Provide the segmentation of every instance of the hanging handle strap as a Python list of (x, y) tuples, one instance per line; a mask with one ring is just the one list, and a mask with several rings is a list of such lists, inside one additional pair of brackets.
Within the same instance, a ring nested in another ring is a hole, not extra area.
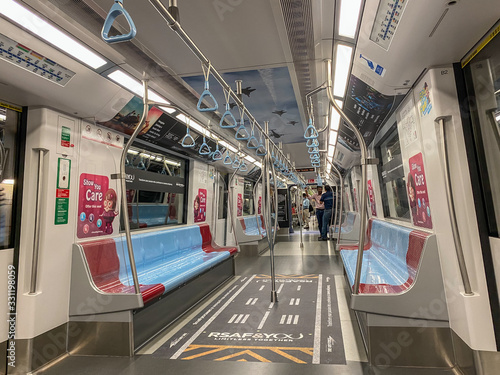
[(190, 128), (189, 123), (190, 121), (188, 117), (187, 122), (187, 126), (186, 135), (182, 138), (181, 143), (181, 145), (185, 148), (194, 148), (196, 144), (194, 139), (190, 134)]
[(255, 121), (252, 121), (251, 135), (250, 136), (248, 139), (247, 146), (250, 149), (258, 149), (260, 145), (259, 142), (255, 136), (254, 130), (255, 128)]
[[(137, 30), (133, 21), (130, 15), (125, 9), (123, 5), (123, 0), (115, 0), (105, 20), (101, 34), (104, 41), (110, 44), (119, 42), (130, 41), (136, 36)], [(129, 33), (115, 36), (109, 36), (109, 33), (114, 22), (120, 15), (124, 16), (128, 24), (130, 29)]]
[[(202, 67), (205, 80), (204, 89), (199, 99), (197, 106), (198, 111), (203, 112), (212, 112), (218, 110), (218, 104), (215, 98), (209, 89), (209, 80), (211, 67), (211, 63), (209, 61), (208, 68), (205, 67), (205, 64), (202, 64)], [(212, 106), (206, 107), (202, 107), (203, 100), (208, 100), (213, 102)]]
[(213, 160), (215, 161), (219, 161), (223, 159), (223, 155), (221, 151), (219, 149), (219, 142), (217, 141), (216, 149), (213, 154), (212, 157)]
[(211, 149), (208, 144), (207, 145), (205, 134), (203, 137), (203, 142), (199, 150), (199, 154), (202, 155), (208, 155), (212, 153)]
[(248, 168), (244, 160), (243, 160), (240, 165), (239, 170), (242, 172), (247, 172), (248, 170)]
[(248, 140), (250, 136), (250, 135), (244, 124), (244, 116), (245, 108), (243, 107), (244, 108), (239, 108), (240, 116), (240, 125), (237, 130), (235, 135), (235, 139), (240, 140)]
[(238, 154), (235, 154), (235, 157), (232, 164), (232, 168), (234, 169), (238, 169), (240, 167), (241, 163), (239, 159)]
[(306, 146), (310, 148), (311, 147), (319, 147), (319, 141), (316, 139), (310, 139), (306, 142)]
[(261, 133), (260, 137), (259, 146), (256, 151), (256, 155), (259, 156), (266, 156), (268, 152), (264, 145), (263, 140), (263, 133)]
[(312, 139), (316, 139), (320, 136), (319, 135), (311, 120), (309, 123), (309, 125), (306, 129), (306, 130), (304, 134), (304, 138), (309, 140)]
[[(224, 93), (226, 101), (226, 110), (221, 119), (219, 124), (221, 128), (229, 129), (236, 128), (238, 125), (237, 121), (233, 114), (232, 114), (229, 101), (230, 101), (230, 91), (224, 91)], [(226, 120), (228, 120), (228, 124), (226, 124)]]
[(228, 165), (232, 165), (233, 161), (230, 156), (229, 151), (226, 151), (226, 155), (223, 161), (223, 164)]
[(319, 148), (317, 147), (310, 147), (312, 148), (308, 148), (308, 153), (311, 154), (315, 154), (320, 152)]

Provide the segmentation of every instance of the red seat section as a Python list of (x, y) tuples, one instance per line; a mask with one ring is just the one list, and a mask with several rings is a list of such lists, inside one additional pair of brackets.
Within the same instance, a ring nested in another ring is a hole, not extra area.
[(210, 226), (206, 224), (198, 224), (200, 228), (200, 232), (202, 237), (202, 247), (203, 251), (208, 252), (206, 253), (217, 252), (227, 251), (232, 255), (238, 252), (237, 247), (221, 247), (214, 244), (211, 233)]
[[(105, 239), (85, 243), (81, 243), (93, 281), (98, 289), (106, 293), (134, 293), (134, 287), (124, 285), (119, 278), (119, 260), (116, 249), (116, 242), (112, 239)], [(144, 304), (153, 299), (162, 295), (166, 288), (161, 284), (155, 284), (153, 285), (140, 285), (140, 289)]]

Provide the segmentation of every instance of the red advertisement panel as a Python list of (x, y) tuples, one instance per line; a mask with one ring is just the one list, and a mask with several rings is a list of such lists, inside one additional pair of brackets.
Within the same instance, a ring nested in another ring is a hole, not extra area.
[(407, 187), (410, 206), (414, 225), (421, 227), (432, 229), (432, 224), (430, 204), (428, 196), (422, 153), (418, 153), (409, 159), (410, 172), (408, 176)]
[(237, 216), (242, 216), (243, 204), (243, 200), (242, 195), (240, 192), (237, 196)]
[(206, 219), (207, 194), (207, 189), (199, 189), (198, 194), (195, 199), (194, 204), (194, 222), (204, 222)]
[(80, 176), (79, 197), (78, 212), (79, 216), (77, 228), (77, 238), (85, 238), (105, 235), (113, 233), (113, 223), (114, 219), (118, 214), (118, 204), (116, 191), (109, 188), (109, 178), (105, 176), (82, 173)]
[(259, 197), (258, 204), (258, 213), (259, 215), (262, 214), (262, 197)]

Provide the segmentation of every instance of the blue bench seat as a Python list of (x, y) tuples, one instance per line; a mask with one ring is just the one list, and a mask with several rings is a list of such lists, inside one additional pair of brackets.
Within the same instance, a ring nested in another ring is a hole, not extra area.
[[(430, 234), (384, 221), (371, 219), (369, 223), (367, 234), (367, 242), (364, 248), (361, 275), (360, 293), (401, 293), (410, 288), (414, 283), (425, 243)], [(341, 256), (350, 285), (354, 286), (358, 251), (356, 246), (341, 246)]]

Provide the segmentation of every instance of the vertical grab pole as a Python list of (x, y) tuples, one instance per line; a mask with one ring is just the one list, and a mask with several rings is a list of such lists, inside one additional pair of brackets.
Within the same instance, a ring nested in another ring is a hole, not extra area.
[(256, 192), (258, 185), (259, 181), (261, 181), (263, 173), (263, 172), (261, 168), (261, 173), (258, 180), (256, 182), (253, 191), (254, 212), (254, 213), (256, 220), (259, 233), (259, 236), (263, 237), (262, 236), (262, 232), (259, 224), (258, 215), (258, 211), (257, 206), (258, 208), (258, 203), (256, 199)]
[(149, 109), (148, 90), (148, 80), (142, 80), (144, 92), (143, 97), (143, 113), (139, 124), (134, 131), (124, 148), (122, 152), (120, 164), (120, 174), (111, 177), (117, 177), (121, 180), (120, 182), (122, 205), (122, 212), (126, 239), (129, 258), (134, 285), (135, 294), (141, 294), (134, 255), (130, 229), (127, 197), (126, 192), (125, 167), (128, 150), (138, 135), (142, 130), (145, 124)]
[(32, 264), (31, 271), (31, 278), (29, 294), (35, 294), (36, 290), (38, 273), (38, 267), (39, 257), (41, 224), (40, 221), (42, 198), (41, 196), (43, 185), (44, 158), (45, 154), (48, 150), (39, 148), (35, 150), (38, 151), (38, 168), (37, 183), (36, 200), (35, 223)]
[(335, 101), (332, 89), (332, 61), (329, 59), (326, 60), (327, 73), (327, 96), (331, 104), (355, 135), (359, 144), (361, 152), (361, 166), (362, 174), (360, 212), (360, 225), (358, 249), (355, 278), (355, 282), (353, 288), (353, 294), (355, 295), (359, 294), (359, 289), (361, 277), (365, 236), (366, 226), (367, 204), (367, 167), (368, 157), (367, 146), (361, 133), (355, 125), (347, 116)]
[(215, 240), (216, 238), (216, 232), (218, 216), (218, 211), (217, 213), (218, 206), (216, 206), (216, 202), (218, 202), (218, 180), (217, 176), (218, 172), (219, 171), (215, 170), (214, 177), (213, 187), (212, 208), (212, 220), (213, 236)]
[[(335, 213), (334, 215), (333, 212), (331, 218), (330, 227), (332, 224), (332, 220), (334, 220), (333, 224), (334, 228), (334, 236), (335, 234), (335, 230), (337, 223), (337, 210), (336, 208)], [(338, 184), (335, 180), (335, 185), (336, 191), (335, 189), (337, 201), (338, 204)], [(335, 203), (335, 207), (337, 208), (337, 203), (336, 205)], [(332, 206), (332, 211), (333, 209), (333, 204)]]
[[(266, 228), (269, 227), (267, 231), (268, 240), (270, 252), (271, 270), (271, 302), (275, 303), (278, 302), (278, 298), (276, 288), (275, 266), (274, 249), (277, 227), (278, 218), (277, 217), (278, 212), (277, 207), (277, 182), (275, 176), (273, 163), (271, 159), (271, 154), (269, 138), (266, 137), (266, 148), (268, 152), (265, 158), (265, 163), (266, 191), (268, 198), (268, 202), (266, 199), (266, 209), (268, 209), (268, 220), (266, 220)], [(275, 200), (275, 214), (274, 229), (272, 225), (271, 205), (272, 201), (270, 198), (271, 192), (271, 188), (269, 174), (270, 170), (272, 173), (274, 184)], [(267, 120), (264, 124), (266, 135), (269, 131), (269, 123)]]
[[(344, 180), (341, 173), (340, 172), (336, 166), (328, 161), (332, 167), (332, 168), (336, 173), (339, 176), (341, 189), (340, 190), (340, 219), (338, 225), (338, 227), (336, 249), (339, 250), (339, 246), (341, 241), (341, 229), (342, 215), (343, 207), (344, 185)], [(337, 195), (337, 203), (339, 203), (339, 198)]]
[(454, 202), (449, 164), (449, 160), (448, 149), (446, 141), (445, 119), (440, 117), (437, 121), (440, 128), (441, 138), (441, 153), (442, 153), (445, 182), (447, 201), (451, 219), (451, 225), (461, 276), (464, 286), (465, 295), (474, 295), (471, 285), (468, 273), (459, 230), (457, 222), (456, 213), (454, 206)]
[(303, 211), (304, 213), (303, 202), (299, 203), (302, 198), (299, 189), (297, 185), (296, 195), (297, 197), (297, 204), (300, 204), (300, 211), (298, 212), (300, 229), (300, 248), (304, 248), (303, 239), (303, 227), (302, 229), (303, 223)]
[(239, 252), (239, 245), (237, 237), (235, 231), (235, 225), (233, 213), (233, 203), (235, 201), (231, 198), (233, 198), (233, 194), (234, 188), (232, 183), (235, 176), (239, 168), (234, 171), (229, 180), (228, 193), (228, 204), (230, 216), (232, 230), (235, 241), (236, 246)]

